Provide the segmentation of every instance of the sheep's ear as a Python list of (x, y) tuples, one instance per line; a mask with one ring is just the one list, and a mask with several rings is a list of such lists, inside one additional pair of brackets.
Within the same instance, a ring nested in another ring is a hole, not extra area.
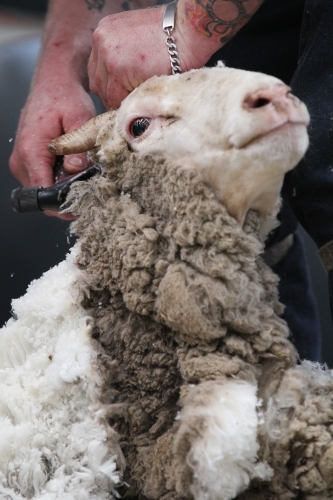
[(101, 127), (109, 123), (113, 125), (116, 113), (115, 111), (108, 111), (90, 120), (75, 130), (59, 137), (53, 140), (48, 147), (49, 151), (57, 155), (63, 155), (74, 154), (89, 151), (100, 145), (96, 143), (96, 140)]

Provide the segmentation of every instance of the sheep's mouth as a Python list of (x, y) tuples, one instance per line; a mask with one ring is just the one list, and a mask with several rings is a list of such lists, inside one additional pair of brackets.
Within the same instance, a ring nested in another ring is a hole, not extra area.
[(258, 134), (254, 136), (239, 147), (238, 149), (244, 149), (264, 140), (271, 136), (278, 135), (282, 132), (286, 133), (289, 129), (289, 131), (296, 130), (296, 127), (300, 127), (300, 126), (304, 128), (304, 132), (306, 133), (306, 129), (308, 124), (305, 120), (301, 120), (297, 121), (286, 120), (285, 122), (262, 133)]

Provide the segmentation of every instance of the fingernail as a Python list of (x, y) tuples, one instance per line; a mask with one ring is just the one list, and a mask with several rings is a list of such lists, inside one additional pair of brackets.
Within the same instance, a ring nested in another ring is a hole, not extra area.
[(83, 166), (84, 162), (82, 158), (78, 157), (72, 157), (67, 160), (70, 165), (74, 166), (79, 167)]

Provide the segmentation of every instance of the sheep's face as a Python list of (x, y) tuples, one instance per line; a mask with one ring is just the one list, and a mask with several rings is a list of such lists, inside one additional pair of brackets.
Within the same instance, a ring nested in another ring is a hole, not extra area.
[(173, 77), (153, 78), (139, 87), (122, 103), (116, 118), (116, 133), (125, 139), (133, 151), (144, 154), (150, 153), (162, 155), (181, 164), (184, 168), (194, 168), (200, 171), (206, 180), (216, 191), (231, 213), (241, 222), (250, 208), (266, 213), (271, 212), (277, 201), (284, 174), (295, 166), (304, 154), (308, 145), (307, 127), (310, 118), (304, 104), (290, 94), (290, 89), (279, 80), (266, 75), (227, 68), (215, 68), (193, 71)]
[[(183, 168), (195, 169), (201, 173), (205, 181), (212, 186), (220, 200), (224, 203), (230, 214), (242, 223), (248, 210), (254, 209), (264, 214), (273, 212), (278, 200), (284, 174), (295, 166), (304, 154), (308, 145), (307, 127), (309, 118), (305, 105), (289, 93), (290, 89), (278, 79), (262, 74), (222, 67), (195, 70), (179, 75), (152, 78), (133, 91), (123, 102), (118, 112), (105, 113), (109, 117), (104, 125), (95, 125), (93, 142), (85, 138), (85, 144), (100, 146), (100, 156), (105, 162), (119, 149), (128, 147), (139, 155), (155, 154), (177, 162)], [(79, 139), (73, 136), (73, 145)]]

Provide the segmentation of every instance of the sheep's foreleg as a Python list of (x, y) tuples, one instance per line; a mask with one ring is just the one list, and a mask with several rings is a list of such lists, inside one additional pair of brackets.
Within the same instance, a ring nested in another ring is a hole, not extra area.
[(177, 481), (176, 490), (181, 494), (185, 494), (181, 487), (189, 481), (184, 481), (184, 477), (190, 477), (190, 483), (189, 488), (195, 500), (231, 500), (247, 488), (252, 478), (257, 477), (268, 479), (271, 475), (271, 471), (268, 466), (258, 462), (257, 454), (259, 449), (257, 437), (259, 421), (258, 409), (259, 403), (256, 395), (257, 387), (247, 382), (236, 380), (225, 379), (220, 381), (207, 381), (196, 385), (184, 387), (181, 399), (183, 403), (183, 407), (180, 417), (180, 427), (175, 438), (174, 453), (174, 467), (175, 471), (183, 470), (183, 481)]

